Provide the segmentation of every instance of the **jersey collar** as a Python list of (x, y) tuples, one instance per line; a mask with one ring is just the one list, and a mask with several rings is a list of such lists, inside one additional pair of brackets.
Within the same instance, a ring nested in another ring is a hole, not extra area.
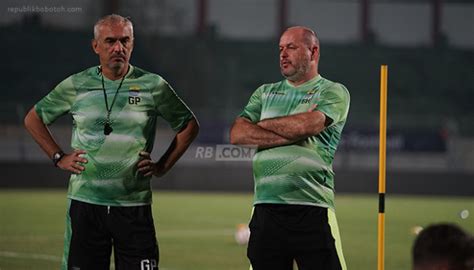
[[(131, 77), (133, 73), (134, 69), (134, 66), (130, 64), (129, 63), (129, 68), (127, 74), (125, 75), (125, 79), (127, 79)], [(104, 81), (109, 82), (120, 82), (121, 79), (115, 80), (111, 80), (104, 76)], [(98, 77), (100, 78), (101, 75), (100, 72), (97, 72)], [(97, 66), (97, 70), (99, 71), (100, 70), (100, 66), (101, 65)]]
[(316, 83), (323, 78), (322, 77), (319, 73), (318, 75), (317, 75), (311, 79), (300, 85), (296, 86), (292, 85), (286, 78), (285, 83), (286, 85), (292, 88), (299, 89), (306, 88), (308, 86), (314, 85)]

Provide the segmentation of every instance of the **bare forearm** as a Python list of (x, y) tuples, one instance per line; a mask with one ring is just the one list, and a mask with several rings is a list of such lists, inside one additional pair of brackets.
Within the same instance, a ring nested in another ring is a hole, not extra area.
[(321, 132), (325, 127), (325, 122), (326, 118), (324, 114), (318, 111), (314, 111), (312, 112), (306, 112), (287, 116), (268, 119), (263, 120), (257, 123), (258, 126), (267, 130), (269, 130), (277, 134), (290, 140), (298, 141), (317, 134)]
[(53, 154), (61, 150), (60, 146), (56, 143), (50, 132), (48, 128), (42, 121), (37, 114), (33, 107), (25, 117), (24, 122), (25, 127), (34, 139), (47, 155), (50, 159), (53, 155)]
[(188, 148), (197, 135), (199, 131), (199, 126), (196, 120), (194, 119), (189, 121), (185, 128), (178, 132), (170, 145), (167, 150), (160, 159), (157, 163), (158, 169), (155, 174), (156, 176), (160, 176), (166, 173), (170, 169), (171, 169)]
[[(24, 123), (26, 128), (33, 138), (43, 150), (47, 154), (48, 158), (52, 158), (55, 153), (61, 151), (60, 147), (55, 141), (50, 132), (48, 128), (39, 117), (34, 109), (34, 108), (29, 111), (24, 120)], [(72, 173), (79, 174), (85, 170), (84, 164), (89, 161), (81, 155), (87, 153), (83, 150), (78, 149), (69, 154), (65, 154), (59, 161), (55, 163), (56, 166), (64, 170), (66, 170)]]
[(238, 118), (234, 123), (231, 129), (230, 136), (230, 140), (232, 144), (241, 145), (254, 145), (261, 149), (266, 148), (284, 145), (290, 144), (294, 142), (294, 141), (279, 135), (271, 131), (265, 129), (257, 125), (252, 123), (248, 120), (243, 118)]

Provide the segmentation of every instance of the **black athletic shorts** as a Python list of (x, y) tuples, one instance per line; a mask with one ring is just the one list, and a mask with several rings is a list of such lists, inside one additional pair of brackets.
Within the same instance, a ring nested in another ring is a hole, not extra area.
[(159, 253), (152, 214), (151, 205), (127, 207), (106, 206), (91, 204), (71, 199), (67, 217), (67, 222), (62, 270), (105, 270), (110, 268), (111, 251), (113, 247), (115, 270), (158, 270)]
[[(251, 231), (247, 254), (252, 266), (253, 270), (291, 270), (295, 260), (299, 270), (340, 270), (346, 268), (341, 249), (337, 252), (335, 238), (339, 239), (337, 224), (328, 220), (333, 218), (333, 212), (331, 211), (330, 219), (328, 216), (328, 209), (314, 206), (269, 204), (259, 204), (255, 206), (251, 221), (249, 225)], [(337, 234), (334, 234), (334, 230), (337, 230)]]

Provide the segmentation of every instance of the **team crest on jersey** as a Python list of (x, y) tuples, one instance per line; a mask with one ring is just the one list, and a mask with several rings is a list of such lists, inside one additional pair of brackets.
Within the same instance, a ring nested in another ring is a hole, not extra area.
[(136, 85), (133, 85), (129, 87), (129, 92), (128, 103), (132, 105), (138, 105), (138, 102), (139, 104), (141, 100), (140, 95), (140, 87)]
[(313, 90), (309, 90), (307, 93), (307, 95), (314, 95), (316, 93), (317, 89), (311, 89)]
[(309, 90), (303, 98), (301, 99), (300, 104), (306, 104), (310, 103), (310, 102), (312, 99), (317, 90), (316, 88)]

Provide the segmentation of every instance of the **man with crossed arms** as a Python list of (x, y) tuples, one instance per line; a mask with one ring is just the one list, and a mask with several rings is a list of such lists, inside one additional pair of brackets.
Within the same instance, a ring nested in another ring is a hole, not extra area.
[(291, 270), (295, 260), (300, 270), (327, 270), (346, 269), (334, 209), (334, 174), (332, 168), (332, 162), (348, 113), (350, 97), (348, 91), (343, 85), (323, 78), (318, 71), (320, 52), (319, 40), (314, 32), (308, 28), (299, 26), (289, 28), (282, 34), (279, 45), (281, 73), (286, 79), (276, 83), (262, 85), (253, 94), (244, 110), (235, 121), (230, 132), (231, 143), (239, 145), (254, 145), (259, 148), (253, 159), (253, 171), (255, 183), (254, 209), (250, 225), (251, 234), (248, 247), (248, 257), (254, 270)]

